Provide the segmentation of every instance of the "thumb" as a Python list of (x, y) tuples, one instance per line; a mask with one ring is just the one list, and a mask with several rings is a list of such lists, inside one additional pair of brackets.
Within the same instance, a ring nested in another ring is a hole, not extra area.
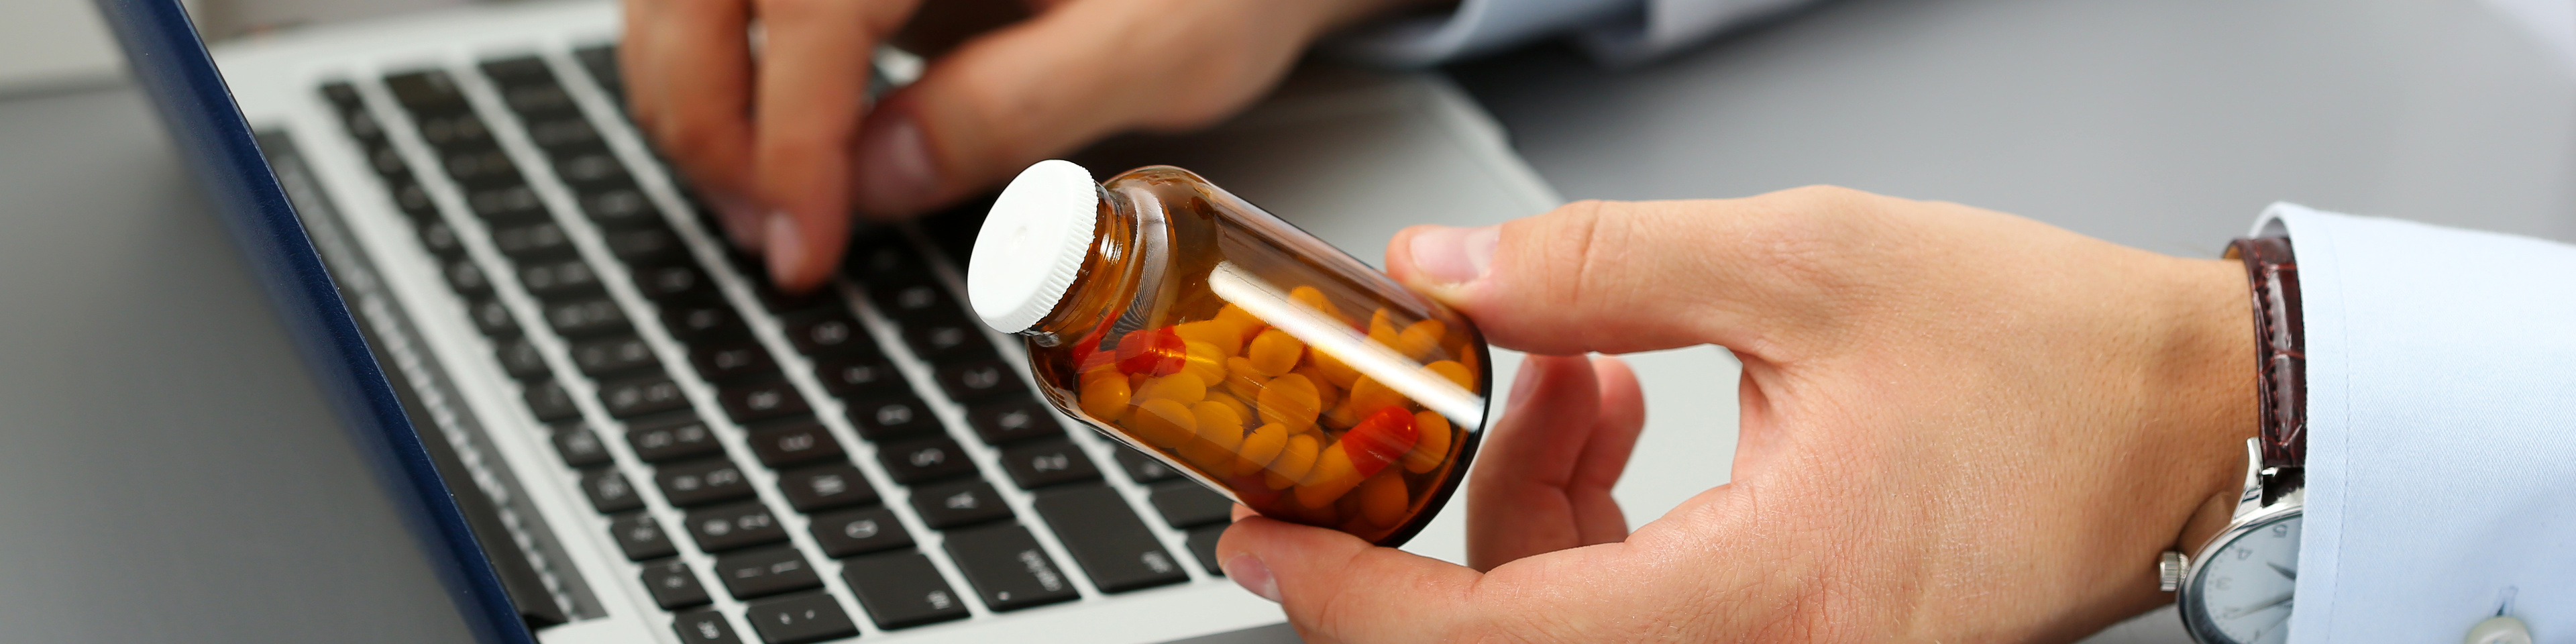
[(1836, 188), (1807, 188), (1736, 200), (1636, 202), (1583, 201), (1537, 216), (1481, 228), (1414, 227), (1399, 233), (1388, 246), (1389, 273), (1464, 312), (1493, 343), (1540, 354), (1623, 353), (1713, 343), (1741, 350), (1768, 346), (1782, 334), (1830, 321), (1837, 276), (1847, 269), (1833, 258), (1851, 241), (1862, 237), (1875, 196)]
[(1215, 554), (1227, 576), (1253, 593), (1280, 603), (1291, 623), (1308, 642), (1448, 642), (1480, 604), (1470, 600), (1471, 591), (1481, 575), (1472, 569), (1391, 548), (1380, 548), (1342, 532), (1251, 516), (1231, 525), (1221, 537)]

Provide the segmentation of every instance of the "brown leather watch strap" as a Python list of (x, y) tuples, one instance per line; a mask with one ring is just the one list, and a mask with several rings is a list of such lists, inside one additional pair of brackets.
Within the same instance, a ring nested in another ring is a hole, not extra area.
[(2303, 468), (2305, 453), (2305, 403), (2306, 399), (2304, 341), (2298, 271), (2287, 232), (2276, 224), (2259, 236), (2234, 240), (2226, 256), (2244, 261), (2252, 294), (2257, 346), (2260, 416), (2260, 447), (2265, 468)]

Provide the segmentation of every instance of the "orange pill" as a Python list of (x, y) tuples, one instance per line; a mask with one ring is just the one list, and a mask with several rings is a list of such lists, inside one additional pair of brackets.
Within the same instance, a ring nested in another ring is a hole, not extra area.
[(1361, 484), (1358, 494), (1362, 516), (1369, 522), (1381, 527), (1393, 527), (1405, 517), (1410, 500), (1406, 483), (1399, 475), (1390, 471), (1368, 479)]
[(1351, 386), (1360, 375), (1357, 370), (1338, 358), (1325, 351), (1309, 351), (1309, 365), (1324, 378), (1320, 382), (1327, 382), (1335, 386), (1346, 388)]
[(1237, 395), (1250, 399), (1255, 399), (1271, 378), (1257, 370), (1248, 359), (1240, 357), (1231, 357), (1226, 359), (1227, 373), (1224, 386)]
[(1236, 355), (1240, 353), (1244, 341), (1241, 327), (1223, 320), (1203, 320), (1174, 326), (1175, 332), (1187, 342), (1204, 342), (1215, 348), (1219, 357)]
[(1289, 441), (1290, 434), (1284, 426), (1276, 424), (1265, 424), (1246, 435), (1238, 452), (1234, 472), (1235, 476), (1249, 476), (1266, 468), (1279, 457)]
[(1250, 406), (1233, 395), (1222, 392), (1211, 392), (1207, 398), (1207, 402), (1223, 405), (1233, 412), (1239, 423), (1247, 425), (1259, 417)]
[(1256, 329), (1266, 324), (1262, 320), (1243, 309), (1233, 304), (1225, 304), (1214, 319), (1236, 329), (1240, 332)]
[(1414, 447), (1402, 457), (1401, 462), (1405, 469), (1417, 473), (1426, 473), (1438, 467), (1446, 456), (1454, 433), (1447, 419), (1436, 412), (1422, 411), (1414, 415), (1418, 440)]
[(1199, 436), (1231, 453), (1239, 449), (1244, 439), (1245, 419), (1232, 408), (1217, 401), (1202, 401), (1191, 407)]
[(1146, 443), (1168, 449), (1175, 449), (1196, 437), (1196, 416), (1186, 404), (1166, 399), (1148, 399), (1136, 405), (1125, 425), (1136, 438)]
[(1374, 312), (1368, 325), (1367, 336), (1370, 340), (1378, 344), (1392, 348), (1397, 346), (1400, 332), (1392, 323), (1387, 310), (1382, 308)]
[(1326, 508), (1346, 494), (1365, 478), (1354, 466), (1346, 451), (1338, 443), (1320, 449), (1312, 469), (1295, 490), (1296, 500), (1300, 505), (1310, 508)]
[(1386, 407), (1407, 405), (1411, 402), (1409, 398), (1372, 378), (1362, 376), (1355, 381), (1348, 391), (1350, 412), (1364, 417)]
[(1127, 412), (1132, 395), (1127, 378), (1122, 375), (1114, 375), (1110, 377), (1091, 378), (1083, 382), (1080, 397), (1080, 404), (1084, 413), (1101, 422), (1116, 422)]
[(1317, 393), (1316, 399), (1319, 410), (1329, 411), (1339, 405), (1343, 396), (1342, 390), (1330, 384), (1320, 372), (1307, 365), (1292, 373), (1304, 377), (1314, 385)]
[(1408, 357), (1418, 361), (1424, 359), (1439, 349), (1439, 344), (1445, 333), (1445, 324), (1435, 319), (1425, 319), (1407, 326), (1398, 334), (1397, 341), (1391, 345)]
[(1202, 383), (1211, 385), (1222, 382), (1225, 378), (1227, 369), (1224, 363), (1227, 356), (1220, 348), (1210, 343), (1198, 341), (1188, 341), (1186, 357), (1182, 372), (1197, 376)]
[(1318, 289), (1312, 286), (1299, 286), (1291, 289), (1289, 296), (1291, 300), (1300, 303), (1334, 318), (1343, 318), (1339, 309)]
[(1290, 374), (1271, 380), (1256, 397), (1256, 412), (1263, 424), (1281, 424), (1291, 431), (1301, 431), (1313, 427), (1321, 409), (1317, 388), (1303, 375)]
[(1475, 387), (1473, 373), (1467, 366), (1457, 361), (1444, 360), (1426, 364), (1425, 369), (1440, 377), (1472, 391)]
[(1252, 340), (1244, 355), (1259, 373), (1274, 377), (1288, 373), (1296, 367), (1306, 352), (1305, 344), (1293, 336), (1273, 328), (1263, 332)]
[[(1288, 437), (1277, 458), (1270, 463), (1264, 476), (1265, 485), (1274, 490), (1284, 490), (1302, 481), (1310, 472), (1321, 450), (1321, 444), (1313, 434), (1300, 434)], [(1265, 427), (1280, 427), (1277, 425), (1269, 425)]]
[(1207, 392), (1206, 384), (1196, 376), (1188, 373), (1175, 373), (1167, 376), (1148, 379), (1135, 392), (1134, 397), (1138, 399), (1167, 400), (1185, 405), (1194, 404), (1205, 399)]

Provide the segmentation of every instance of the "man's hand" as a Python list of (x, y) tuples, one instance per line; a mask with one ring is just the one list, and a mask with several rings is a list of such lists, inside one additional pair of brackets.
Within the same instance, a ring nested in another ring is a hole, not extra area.
[(809, 289), (827, 276), (844, 248), (852, 210), (874, 217), (904, 217), (943, 205), (1038, 160), (1120, 131), (1185, 129), (1209, 124), (1244, 107), (1282, 76), (1306, 45), (1324, 33), (1405, 0), (1028, 0), (1032, 17), (974, 36), (935, 58), (921, 78), (871, 109), (865, 94), (873, 52), (910, 20), (922, 0), (629, 0), (621, 54), (633, 114), (642, 129), (702, 190), (735, 244), (766, 253), (774, 279), (787, 290)]
[(1491, 229), (1408, 229), (1389, 246), (1391, 272), (1467, 313), (1495, 344), (1541, 354), (1624, 353), (1714, 342), (1742, 360), (1740, 435), (1732, 478), (1630, 534), (1610, 494), (1645, 414), (1634, 377), (1615, 359), (1531, 357), (1472, 477), (1467, 500), (1470, 568), (1371, 546), (1344, 533), (1250, 517), (1227, 530), (1216, 555), (1234, 580), (1279, 602), (1309, 642), (1547, 641), (2070, 641), (2164, 601), (2153, 580), (2159, 551), (2204, 540), (2223, 523), (2241, 479), (2242, 440), (2255, 432), (2252, 336), (2241, 269), (2231, 262), (2183, 259), (2128, 249), (2000, 213), (1823, 187), (1724, 201), (1577, 204)]

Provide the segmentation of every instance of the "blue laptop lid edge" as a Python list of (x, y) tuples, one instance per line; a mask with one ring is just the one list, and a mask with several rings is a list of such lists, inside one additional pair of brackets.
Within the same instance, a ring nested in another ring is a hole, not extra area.
[(425, 552), (468, 627), (481, 642), (531, 644), (535, 641), (511, 604), (488, 557), (473, 536), (465, 518), (323, 263), (213, 60), (178, 0), (96, 0), (96, 5), (120, 42), (135, 78), (149, 96), (174, 143), (251, 264), (319, 381), (392, 491), (396, 507), (428, 548)]

